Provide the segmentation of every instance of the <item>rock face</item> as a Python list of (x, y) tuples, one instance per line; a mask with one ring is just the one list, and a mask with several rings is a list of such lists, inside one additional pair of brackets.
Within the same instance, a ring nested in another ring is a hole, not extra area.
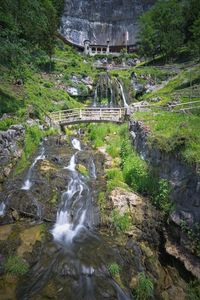
[(6, 176), (7, 178), (11, 170), (17, 159), (21, 156), (23, 150), (19, 147), (19, 143), (23, 140), (25, 132), (23, 126), (19, 125), (13, 125), (6, 131), (0, 131), (0, 167), (1, 165), (0, 172), (0, 182), (2, 182)]
[[(171, 198), (175, 203), (175, 208), (170, 217), (170, 221), (166, 229), (171, 241), (166, 237), (166, 250), (169, 254), (174, 256), (184, 263), (185, 267), (196, 276), (200, 279), (200, 275), (195, 266), (200, 264), (199, 246), (198, 242), (199, 238), (199, 230), (197, 233), (195, 228), (196, 228), (200, 222), (200, 175), (197, 166), (189, 166), (184, 162), (174, 153), (169, 154), (154, 147), (150, 147), (148, 143), (149, 128), (148, 128), (141, 122), (130, 121), (129, 128), (135, 148), (142, 158), (149, 162), (151, 166), (161, 178), (167, 179), (170, 183), (172, 188), (171, 193)], [(185, 224), (185, 228), (183, 228), (183, 223)], [(187, 234), (187, 230), (191, 235)]]
[(137, 150), (144, 159), (149, 162), (157, 172), (160, 177), (168, 180), (171, 184), (172, 188), (171, 197), (176, 204), (176, 210), (172, 216), (173, 222), (179, 225), (180, 219), (186, 219), (189, 225), (191, 225), (200, 221), (200, 174), (195, 166), (190, 166), (185, 163), (178, 158), (176, 154), (169, 154), (159, 150), (153, 147), (150, 147), (147, 141), (148, 135), (149, 134), (148, 129), (144, 126), (142, 122), (130, 122), (130, 130), (133, 140), (135, 146)]
[(72, 42), (79, 45), (83, 45), (84, 41), (88, 39), (94, 44), (104, 45), (108, 39), (111, 45), (125, 45), (125, 32), (129, 31), (129, 39), (128, 44), (132, 45), (135, 44), (138, 32), (138, 18), (142, 13), (150, 8), (155, 2), (155, 0), (86, 0), (82, 1), (78, 0), (65, 0), (65, 7), (61, 23), (61, 34), (66, 38)]

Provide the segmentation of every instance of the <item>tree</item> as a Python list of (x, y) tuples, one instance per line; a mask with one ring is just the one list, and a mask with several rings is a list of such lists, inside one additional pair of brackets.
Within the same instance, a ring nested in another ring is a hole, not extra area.
[(152, 9), (143, 15), (140, 20), (140, 42), (141, 48), (143, 52), (146, 56), (154, 55), (156, 53), (160, 53), (166, 56), (168, 59), (176, 54), (179, 48), (183, 43), (184, 39), (183, 28), (184, 19), (182, 13), (182, 7), (178, 0), (168, 0), (164, 1), (160, 0), (152, 7)]
[(192, 51), (197, 55), (200, 60), (200, 13), (199, 16), (194, 22), (191, 28), (192, 37), (191, 46)]

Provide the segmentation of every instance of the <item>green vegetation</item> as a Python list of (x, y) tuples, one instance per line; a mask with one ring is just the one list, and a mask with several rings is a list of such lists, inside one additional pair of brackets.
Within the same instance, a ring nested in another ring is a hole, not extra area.
[(107, 170), (106, 171), (107, 185), (107, 189), (108, 191), (112, 191), (114, 188), (119, 187), (123, 188), (128, 189), (128, 187), (124, 181), (123, 175), (121, 169), (119, 168), (110, 168)]
[(28, 265), (21, 257), (17, 256), (9, 256), (5, 264), (5, 270), (7, 273), (11, 273), (17, 275), (22, 275), (26, 273), (28, 271), (29, 267)]
[(153, 291), (154, 289), (153, 282), (150, 277), (149, 277), (143, 272), (142, 271), (139, 275), (139, 279), (137, 288), (136, 289), (136, 299), (139, 300), (147, 300), (153, 296)]
[(62, 0), (56, 1), (47, 0), (43, 1), (39, 0), (29, 0), (25, 1), (10, 0), (6, 1), (1, 1), (0, 8), (0, 46), (0, 62), (12, 69), (16, 76), (17, 77), (23, 73), (23, 64), (33, 59), (37, 59), (41, 54), (42, 51), (46, 52), (51, 58), (54, 48), (55, 34), (58, 26), (60, 13), (62, 12), (64, 1)]
[[(99, 124), (90, 124), (88, 127), (88, 136), (93, 141), (93, 145), (97, 145), (97, 140), (99, 145), (104, 146), (106, 143), (106, 151), (112, 156), (113, 160), (109, 169), (106, 170), (107, 187), (107, 191), (110, 192), (116, 187), (120, 187), (128, 190), (131, 189), (144, 195), (150, 197), (154, 205), (162, 211), (163, 215), (167, 218), (174, 207), (169, 198), (170, 188), (169, 182), (163, 179), (160, 179), (157, 175), (153, 173), (146, 161), (139, 156), (134, 149), (129, 137), (127, 125), (117, 126), (119, 125)], [(121, 227), (116, 224), (122, 222), (128, 223), (127, 215), (123, 216), (122, 221), (115, 211), (112, 217), (115, 229)], [(115, 149), (114, 151), (110, 151), (111, 149)]]
[(129, 229), (131, 225), (131, 218), (129, 212), (124, 212), (126, 213), (122, 214), (116, 209), (115, 208), (112, 212), (111, 216), (112, 220), (112, 223), (115, 229), (115, 230), (124, 232), (128, 230), (130, 230)]
[(120, 266), (115, 262), (111, 264), (108, 266), (108, 269), (111, 275), (114, 276), (118, 275), (120, 272)]
[(76, 168), (78, 172), (79, 172), (84, 176), (88, 176), (89, 174), (88, 170), (87, 169), (84, 165), (80, 164), (76, 165)]
[(193, 280), (195, 281), (191, 281), (188, 285), (187, 294), (187, 298), (185, 299), (190, 300), (199, 300), (200, 298), (200, 284), (199, 280)]
[(150, 133), (148, 140), (150, 145), (157, 148), (169, 153), (172, 152), (180, 153), (181, 157), (186, 161), (190, 163), (200, 162), (200, 139), (199, 135), (200, 121), (200, 117), (193, 115), (177, 114), (168, 112), (164, 113), (154, 114), (147, 112), (145, 113), (138, 113), (134, 114), (134, 118), (145, 122), (145, 125), (149, 127)]
[(23, 171), (30, 163), (30, 156), (34, 153), (38, 146), (41, 140), (43, 134), (41, 130), (37, 127), (39, 126), (34, 126), (28, 127), (27, 125), (26, 129), (26, 133), (23, 150), (24, 150), (22, 155), (19, 161), (18, 162), (14, 172), (15, 174), (16, 175)]
[(98, 202), (101, 214), (101, 216), (104, 216), (104, 214), (106, 207), (106, 196), (105, 192), (99, 192), (98, 197)]
[(183, 232), (185, 233), (190, 242), (190, 248), (191, 252), (193, 252), (196, 256), (200, 257), (200, 223), (195, 223), (192, 227), (188, 225), (187, 220), (181, 220), (180, 226), (182, 231)]
[(200, 42), (199, 27), (200, 13), (199, 15), (200, 8), (200, 4), (199, 0), (170, 0), (166, 1), (158, 0), (154, 6), (141, 17), (140, 22), (140, 49), (142, 54), (153, 58), (157, 55), (160, 54), (165, 56), (167, 60), (174, 57), (181, 51), (183, 46), (186, 44), (188, 49), (193, 54), (199, 58)]

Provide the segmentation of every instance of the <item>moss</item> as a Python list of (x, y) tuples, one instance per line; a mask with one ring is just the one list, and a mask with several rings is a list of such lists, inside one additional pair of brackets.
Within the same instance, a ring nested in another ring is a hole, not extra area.
[(11, 273), (17, 275), (21, 275), (26, 274), (29, 268), (28, 264), (20, 257), (18, 256), (10, 256), (6, 261), (5, 266), (5, 270), (7, 273)]
[(76, 170), (84, 176), (89, 176), (89, 173), (87, 169), (84, 165), (80, 164), (77, 164), (76, 166)]

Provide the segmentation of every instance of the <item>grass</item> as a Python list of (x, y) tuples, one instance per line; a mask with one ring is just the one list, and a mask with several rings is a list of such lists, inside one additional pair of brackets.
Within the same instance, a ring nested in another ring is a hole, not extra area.
[(22, 275), (26, 273), (27, 273), (28, 269), (29, 269), (28, 265), (21, 257), (17, 256), (9, 256), (7, 260), (6, 261), (5, 266), (5, 270), (8, 274), (9, 273), (17, 275)]
[(200, 298), (200, 284), (199, 280), (193, 280), (195, 281), (191, 281), (188, 285), (187, 292), (187, 298), (185, 299), (190, 300), (199, 300)]
[(143, 120), (150, 130), (150, 134), (148, 138), (148, 141), (151, 146), (159, 149), (164, 151), (168, 153), (179, 153), (183, 160), (187, 161), (189, 163), (200, 163), (200, 138), (199, 134), (200, 122), (200, 117), (193, 115), (178, 114), (167, 112), (157, 114), (153, 114), (149, 112), (145, 113), (135, 113), (133, 117), (138, 120)]
[(27, 125), (26, 129), (26, 133), (23, 148), (23, 153), (15, 168), (14, 173), (16, 175), (20, 173), (29, 165), (30, 165), (30, 159), (31, 155), (35, 152), (40, 142), (43, 135), (43, 133), (39, 128), (38, 126), (34, 126), (28, 127)]
[(108, 267), (108, 269), (111, 275), (114, 276), (119, 275), (121, 267), (120, 269), (120, 266), (115, 262), (113, 263), (111, 263)]
[[(92, 141), (93, 145), (97, 146), (97, 140), (100, 146), (106, 146), (106, 150), (113, 158), (112, 166), (106, 170), (107, 190), (109, 192), (118, 187), (128, 190), (132, 190), (149, 197), (154, 205), (162, 211), (163, 215), (166, 219), (173, 208), (173, 204), (169, 198), (170, 186), (167, 181), (159, 178), (149, 167), (148, 163), (139, 156), (134, 149), (129, 137), (127, 125), (117, 126), (119, 125), (99, 124), (97, 125), (89, 125), (88, 129), (89, 131), (88, 136)], [(117, 224), (118, 221), (123, 223), (123, 219), (118, 218), (118, 215), (114, 213), (113, 218), (115, 224), (114, 227), (121, 228)]]
[(139, 279), (137, 288), (136, 289), (136, 300), (146, 300), (150, 299), (153, 295), (154, 285), (153, 287), (153, 282), (150, 277), (149, 277), (143, 272), (142, 271), (139, 275)]
[(130, 230), (129, 229), (131, 225), (131, 218), (129, 212), (124, 212), (126, 213), (122, 214), (116, 209), (115, 208), (112, 212), (111, 216), (113, 227), (114, 227), (116, 231), (120, 231), (124, 232), (128, 230)]

